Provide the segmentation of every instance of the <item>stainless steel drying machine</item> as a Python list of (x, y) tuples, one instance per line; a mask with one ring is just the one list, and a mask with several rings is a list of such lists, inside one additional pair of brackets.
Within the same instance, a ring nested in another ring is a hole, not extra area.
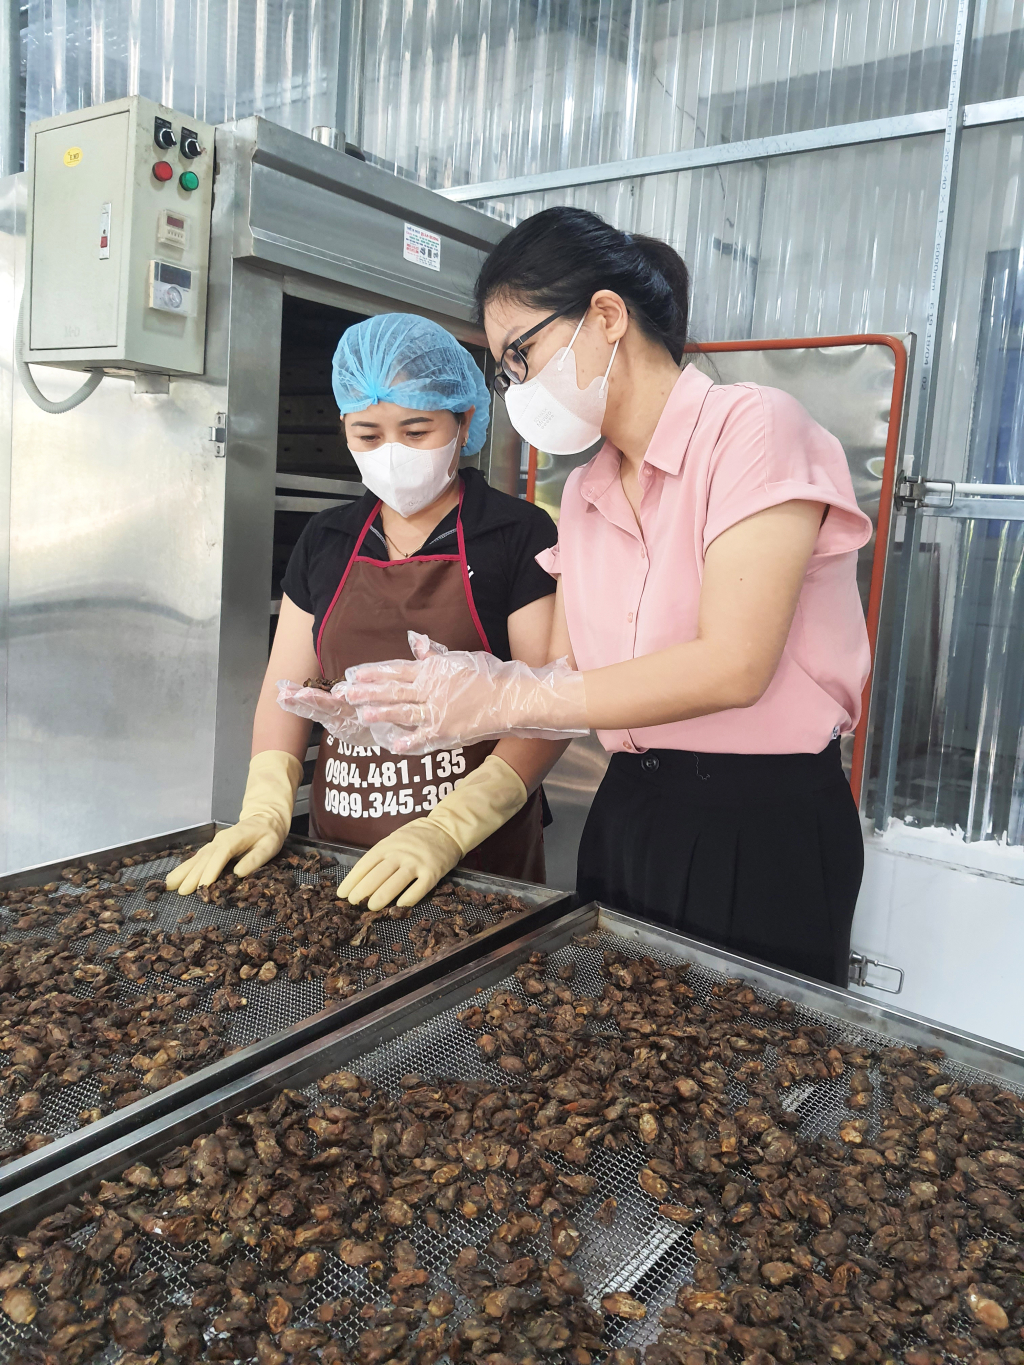
[[(330, 354), (346, 325), (377, 312), (408, 309), (435, 318), (471, 348), (485, 369), (491, 362), (473, 317), (472, 285), (481, 261), (507, 229), (499, 221), (260, 118), (217, 128), (205, 371), (200, 377), (110, 374), (79, 408), (58, 417), (33, 406), (14, 371), (15, 328), (24, 275), (26, 176), (0, 180), (0, 615), (8, 608), (8, 629), (0, 647), (0, 691), (6, 694), (6, 726), (0, 740), (0, 780), (6, 784), (6, 810), (0, 825), (0, 872), (70, 857), (78, 852), (237, 815), (248, 762), (252, 720), (287, 552), (311, 513), (362, 492), (342, 441), (330, 387)], [(479, 464), (493, 484), (514, 493), (518, 487), (521, 446), (498, 403)], [(81, 373), (35, 368), (39, 388), (60, 399), (80, 386)], [(409, 250), (410, 241), (436, 243), (430, 253)]]

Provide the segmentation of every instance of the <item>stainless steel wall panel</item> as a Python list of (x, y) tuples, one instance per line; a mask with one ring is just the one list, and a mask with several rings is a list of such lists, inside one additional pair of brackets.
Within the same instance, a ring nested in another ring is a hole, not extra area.
[(252, 721), (267, 657), (268, 615), (271, 592), (274, 503), (277, 450), (282, 283), (279, 277), (234, 261), (239, 239), (245, 242), (251, 139), (236, 127), (216, 130), (217, 171), (211, 240), (207, 358), (207, 374), (223, 385), (220, 411), (226, 415), (226, 439), (217, 462), (224, 484), (221, 538), (214, 571), (218, 595), (217, 679), (214, 702), (214, 741), (203, 817), (234, 822), (240, 808), (251, 750)]
[[(42, 413), (16, 384), (12, 412), (10, 592), (8, 635), (7, 776), (12, 788), (6, 823), (6, 866), (22, 866), (83, 849), (195, 823), (208, 817), (218, 646), (219, 574), (223, 513), (223, 466), (204, 437), (223, 401), (215, 387), (201, 381), (172, 379), (168, 394), (135, 394), (131, 379), (107, 379), (72, 419)], [(42, 381), (48, 394), (61, 396), (76, 387), (75, 375), (54, 371)]]
[[(877, 532), (884, 457), (889, 434), (890, 414), (896, 358), (889, 346), (867, 344), (860, 346), (809, 348), (805, 350), (722, 351), (694, 358), (697, 365), (720, 383), (751, 382), (784, 390), (798, 399), (814, 418), (841, 442), (848, 462), (858, 505), (870, 517)], [(866, 611), (875, 545), (875, 534), (858, 555), (858, 582)]]

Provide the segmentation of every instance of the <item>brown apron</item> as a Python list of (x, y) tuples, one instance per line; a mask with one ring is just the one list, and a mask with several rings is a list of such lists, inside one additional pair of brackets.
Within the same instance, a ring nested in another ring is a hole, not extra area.
[[(361, 555), (362, 545), (382, 504), (378, 501), (363, 527), (318, 633), (317, 652), (323, 677), (342, 678), (348, 666), (409, 656), (408, 630), (415, 630), (455, 651), (490, 650), (472, 598), (461, 519), (463, 486), (460, 482), (456, 554), (427, 555), (383, 562)], [(411, 820), (425, 815), (493, 750), (495, 742), (483, 742), (416, 757), (398, 756), (378, 746), (363, 748), (337, 741), (325, 733), (321, 740), (312, 783), (309, 811), (311, 837), (368, 847)], [(462, 865), (482, 872), (536, 882), (545, 881), (541, 795), (537, 789), (513, 818), (468, 854)]]

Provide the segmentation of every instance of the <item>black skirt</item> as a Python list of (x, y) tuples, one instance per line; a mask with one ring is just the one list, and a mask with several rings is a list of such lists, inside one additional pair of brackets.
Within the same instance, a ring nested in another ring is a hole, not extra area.
[(651, 750), (641, 755), (614, 754), (594, 801), (579, 845), (577, 891), (582, 902), (592, 900), (775, 965), (839, 985), (847, 985), (851, 925), (863, 871), (863, 841), (857, 809), (841, 765), (838, 739), (819, 754), (753, 755)]

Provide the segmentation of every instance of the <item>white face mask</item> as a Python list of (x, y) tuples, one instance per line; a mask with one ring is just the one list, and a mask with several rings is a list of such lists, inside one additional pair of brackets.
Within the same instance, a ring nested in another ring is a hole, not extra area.
[(585, 319), (581, 320), (568, 346), (558, 350), (536, 376), (519, 385), (512, 384), (504, 395), (509, 420), (520, 436), (530, 444), (550, 454), (576, 454), (589, 448), (599, 440), (607, 403), (608, 380), (619, 342), (615, 341), (606, 372), (602, 378), (593, 380), (584, 390), (578, 387), (575, 356), (572, 347)]
[(445, 447), (427, 450), (407, 447), (399, 443), (387, 443), (370, 452), (352, 452), (363, 482), (370, 491), (401, 516), (409, 517), (429, 506), (443, 494), (452, 480), (451, 467), (461, 434)]

